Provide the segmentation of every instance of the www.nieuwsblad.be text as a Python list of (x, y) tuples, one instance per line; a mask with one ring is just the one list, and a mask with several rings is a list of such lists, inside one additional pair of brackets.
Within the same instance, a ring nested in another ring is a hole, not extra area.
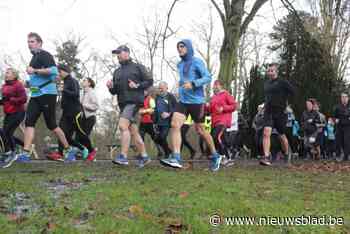
[(215, 227), (217, 226), (224, 225), (228, 226), (245, 225), (268, 226), (266, 225), (279, 226), (291, 226), (295, 225), (295, 226), (318, 225), (322, 226), (343, 225), (344, 223), (344, 217), (339, 217), (327, 215), (319, 216), (308, 216), (304, 215), (296, 217), (286, 217), (268, 216), (256, 217), (244, 216), (240, 216), (224, 217), (217, 214), (213, 214), (215, 215), (210, 216), (209, 221), (210, 225)]

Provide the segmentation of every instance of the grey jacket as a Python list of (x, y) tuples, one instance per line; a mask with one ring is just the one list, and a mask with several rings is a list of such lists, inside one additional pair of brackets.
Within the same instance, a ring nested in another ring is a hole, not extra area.
[(91, 88), (87, 88), (89, 89), (84, 90), (83, 94), (81, 97), (80, 101), (83, 107), (85, 114), (86, 118), (96, 115), (96, 113), (99, 107), (98, 100), (95, 91)]

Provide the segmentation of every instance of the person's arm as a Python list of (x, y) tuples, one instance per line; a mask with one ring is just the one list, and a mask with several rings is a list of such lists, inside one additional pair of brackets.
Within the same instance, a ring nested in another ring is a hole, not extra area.
[(290, 97), (293, 97), (295, 94), (295, 89), (293, 85), (290, 85), (292, 84), (288, 81), (286, 80), (285, 79), (283, 83), (284, 87), (284, 88), (287, 93)]
[(14, 92), (14, 96), (11, 96), (9, 99), (10, 103), (16, 105), (22, 105), (26, 103), (27, 99), (27, 97), (25, 89), (23, 85), (22, 84), (18, 84), (17, 86), (16, 84), (16, 91)]
[(212, 77), (202, 60), (198, 59), (197, 59), (193, 61), (193, 63), (195, 71), (197, 71), (200, 77), (199, 78), (192, 81), (192, 85), (195, 87), (200, 87), (207, 84), (210, 84)]
[(140, 64), (137, 64), (137, 65), (139, 69), (141, 74), (140, 75), (141, 81), (136, 85), (138, 85), (137, 89), (142, 89), (144, 90), (152, 86), (153, 84), (153, 78), (151, 73), (146, 68), (146, 67)]
[(96, 95), (95, 92), (90, 92), (88, 98), (87, 97), (87, 102), (83, 103), (82, 104), (85, 109), (89, 111), (97, 111), (99, 107), (98, 100)]
[(225, 97), (225, 101), (226, 103), (223, 107), (223, 112), (226, 113), (231, 113), (235, 111), (237, 104), (233, 96), (227, 93), (226, 93)]

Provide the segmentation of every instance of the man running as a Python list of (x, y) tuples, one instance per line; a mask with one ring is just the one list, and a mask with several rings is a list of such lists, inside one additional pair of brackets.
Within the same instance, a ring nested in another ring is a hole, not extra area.
[(164, 165), (176, 168), (182, 168), (180, 151), (181, 149), (181, 128), (189, 114), (192, 117), (196, 131), (205, 141), (209, 147), (212, 155), (210, 168), (212, 171), (216, 171), (220, 168), (221, 156), (216, 151), (212, 136), (204, 130), (204, 112), (205, 104), (204, 85), (210, 84), (212, 78), (203, 61), (198, 58), (194, 57), (194, 52), (191, 40), (183, 40), (177, 43), (177, 49), (181, 60), (178, 65), (178, 69), (180, 77), (179, 86), (179, 100), (172, 118), (171, 129), (171, 139), (173, 152), (168, 159), (165, 159), (161, 161)]
[(287, 100), (289, 96), (293, 96), (295, 91), (289, 82), (285, 80), (278, 79), (277, 68), (277, 64), (270, 64), (267, 70), (267, 74), (269, 78), (269, 80), (265, 82), (264, 87), (265, 98), (264, 113), (264, 119), (263, 142), (263, 152), (264, 154), (259, 164), (269, 166), (271, 165), (271, 154), (270, 150), (271, 146), (271, 137), (272, 129), (275, 128), (278, 132), (280, 136), (280, 139), (284, 153), (288, 158), (292, 157), (290, 155), (288, 140), (286, 136), (286, 128), (287, 116), (285, 112), (287, 104)]
[(17, 155), (19, 161), (25, 162), (30, 160), (30, 152), (35, 133), (35, 125), (41, 114), (43, 113), (47, 128), (53, 132), (64, 147), (63, 153), (65, 158), (71, 157), (74, 152), (72, 148), (70, 147), (62, 130), (57, 126), (56, 119), (56, 104), (57, 94), (56, 79), (58, 72), (53, 56), (48, 52), (42, 49), (42, 39), (39, 34), (32, 32), (28, 34), (27, 40), (29, 49), (32, 54), (33, 55), (29, 66), (26, 71), (30, 78), (29, 83), (31, 93), (31, 97), (26, 111), (24, 137), (24, 142), (23, 153)]
[(117, 55), (120, 67), (116, 69), (113, 75), (113, 80), (109, 80), (107, 83), (107, 87), (112, 95), (117, 95), (120, 112), (119, 128), (121, 133), (121, 152), (117, 155), (113, 161), (113, 163), (121, 165), (128, 165), (128, 161), (127, 157), (131, 138), (132, 136), (139, 154), (139, 167), (142, 167), (151, 161), (147, 154), (144, 143), (139, 133), (137, 124), (139, 109), (143, 106), (144, 98), (144, 91), (153, 85), (153, 79), (150, 74), (143, 65), (133, 62), (130, 56), (130, 51), (128, 47), (124, 45), (120, 45), (117, 49), (112, 51), (112, 54)]

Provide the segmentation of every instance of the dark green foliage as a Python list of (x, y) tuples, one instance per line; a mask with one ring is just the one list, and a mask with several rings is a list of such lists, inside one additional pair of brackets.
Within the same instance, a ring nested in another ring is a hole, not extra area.
[(58, 63), (62, 63), (68, 65), (71, 69), (75, 75), (75, 76), (79, 81), (82, 77), (82, 75), (79, 67), (81, 64), (81, 60), (77, 57), (79, 53), (78, 48), (78, 43), (77, 43), (72, 40), (69, 40), (56, 47), (57, 56), (56, 54), (56, 56), (58, 60)]
[[(279, 75), (280, 79), (288, 79), (296, 88), (296, 96), (290, 101), (298, 119), (305, 108), (305, 100), (310, 97), (316, 98), (321, 104), (321, 111), (327, 115), (331, 115), (335, 104), (338, 103), (340, 92), (346, 90), (346, 85), (345, 81), (337, 79), (336, 73), (331, 63), (331, 56), (329, 52), (324, 49), (325, 48), (318, 39), (316, 31), (317, 27), (315, 18), (304, 12), (299, 12), (297, 17), (293, 12), (282, 19), (273, 27), (274, 32), (270, 34), (273, 44), (268, 48), (279, 53)], [(242, 112), (250, 121), (256, 113), (257, 105), (264, 101), (263, 88), (264, 74), (260, 74), (258, 70), (262, 68), (257, 66), (251, 69), (250, 79), (246, 85), (242, 110)]]

